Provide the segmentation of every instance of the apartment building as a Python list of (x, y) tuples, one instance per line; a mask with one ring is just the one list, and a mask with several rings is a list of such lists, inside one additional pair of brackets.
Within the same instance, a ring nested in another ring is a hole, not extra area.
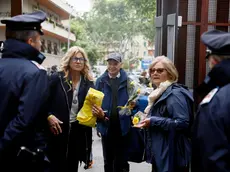
[[(22, 0), (22, 13), (30, 13), (39, 10), (45, 11), (47, 15), (47, 19), (42, 25), (43, 30), (45, 35), (42, 38), (42, 49), (43, 54), (47, 57), (43, 64), (43, 66), (47, 68), (53, 65), (59, 65), (61, 57), (63, 56), (62, 45), (67, 43), (69, 38), (70, 41), (76, 41), (76, 37), (73, 33), (69, 32), (68, 27), (64, 26), (62, 20), (69, 20), (70, 16), (76, 16), (76, 12), (74, 10), (70, 5), (66, 4), (64, 0)], [(0, 20), (12, 17), (11, 16), (11, 4), (12, 0), (0, 0)], [(4, 32), (5, 34), (5, 25), (0, 24), (0, 40), (5, 40)]]

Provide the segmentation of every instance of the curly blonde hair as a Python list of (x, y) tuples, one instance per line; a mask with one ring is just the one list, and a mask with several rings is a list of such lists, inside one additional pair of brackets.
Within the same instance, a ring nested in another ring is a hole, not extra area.
[(84, 67), (82, 71), (80, 72), (85, 76), (83, 77), (89, 80), (89, 81), (93, 81), (93, 77), (91, 71), (91, 66), (90, 66), (88, 58), (86, 53), (83, 48), (76, 46), (74, 46), (69, 49), (61, 60), (60, 71), (63, 71), (65, 73), (65, 77), (68, 77), (69, 73), (69, 64), (72, 57), (76, 56), (77, 53), (81, 53), (85, 59)]

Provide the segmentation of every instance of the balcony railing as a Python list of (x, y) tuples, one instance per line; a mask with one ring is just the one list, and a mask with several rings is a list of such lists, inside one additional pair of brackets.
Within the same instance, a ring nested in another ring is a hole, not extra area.
[[(58, 22), (56, 22), (50, 18), (46, 18), (48, 19), (44, 22), (42, 24), (43, 29), (65, 39), (66, 41), (68, 38), (72, 41), (75, 41), (76, 39), (75, 35), (72, 33), (69, 34), (68, 29), (69, 28), (64, 27), (64, 25)], [(9, 12), (0, 12), (0, 20), (5, 19), (7, 19), (11, 17), (11, 13)], [(4, 25), (0, 23), (0, 27), (2, 25)]]
[(52, 18), (47, 17), (46, 21), (52, 24), (53, 24), (54, 27), (58, 26), (59, 27), (67, 31), (68, 31), (68, 28), (66, 27), (61, 23), (52, 19)]
[[(9, 19), (11, 17), (11, 13), (9, 12), (0, 12), (0, 20), (7, 19)], [(4, 25), (2, 24), (0, 23), (0, 25)]]
[(67, 29), (63, 27), (59, 27), (57, 23), (53, 23), (48, 21), (46, 21), (42, 23), (42, 28), (47, 31), (55, 34), (59, 36), (60, 37), (67, 39), (68, 39), (68, 36), (71, 41), (75, 41), (76, 39), (75, 35), (72, 33), (69, 34), (68, 29)]
[(0, 12), (0, 17), (4, 18), (5, 17), (6, 18), (11, 17), (11, 12)]

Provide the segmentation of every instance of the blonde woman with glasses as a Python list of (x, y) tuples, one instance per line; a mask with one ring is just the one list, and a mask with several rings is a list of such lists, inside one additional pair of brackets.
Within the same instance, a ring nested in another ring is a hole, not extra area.
[(91, 74), (89, 61), (85, 52), (81, 47), (73, 46), (75, 47), (70, 48), (61, 61), (60, 71), (52, 75), (50, 81), (50, 103), (48, 121), (49, 126), (50, 130), (50, 134), (48, 146), (48, 152), (52, 170), (56, 172), (60, 171), (73, 172), (77, 172), (78, 168), (79, 162), (83, 162), (88, 163), (89, 158), (91, 150), (92, 140), (92, 128), (84, 126), (79, 124), (76, 118), (78, 111), (82, 108), (85, 98), (90, 87), (94, 87), (93, 80)]
[(186, 87), (177, 83), (178, 78), (178, 74), (177, 70), (174, 65), (166, 56), (160, 56), (155, 58), (149, 68), (149, 75), (152, 83), (158, 87), (149, 95), (148, 100), (148, 105), (145, 110), (149, 117), (136, 127), (143, 127), (147, 129), (147, 143), (146, 147), (147, 161), (153, 165), (152, 171), (157, 172), (188, 172), (189, 168), (190, 149), (189, 134), (190, 128), (192, 123), (193, 115), (193, 99), (191, 94)]

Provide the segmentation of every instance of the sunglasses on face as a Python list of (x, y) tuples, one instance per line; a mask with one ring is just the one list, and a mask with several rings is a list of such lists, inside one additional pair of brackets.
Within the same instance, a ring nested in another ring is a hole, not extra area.
[(80, 57), (72, 57), (71, 60), (73, 62), (77, 62), (78, 61), (82, 63), (87, 60), (84, 59), (86, 58)]
[(156, 71), (159, 75), (160, 74), (164, 72), (164, 70), (167, 70), (163, 68), (152, 68), (154, 69), (150, 69), (150, 74), (154, 74)]

